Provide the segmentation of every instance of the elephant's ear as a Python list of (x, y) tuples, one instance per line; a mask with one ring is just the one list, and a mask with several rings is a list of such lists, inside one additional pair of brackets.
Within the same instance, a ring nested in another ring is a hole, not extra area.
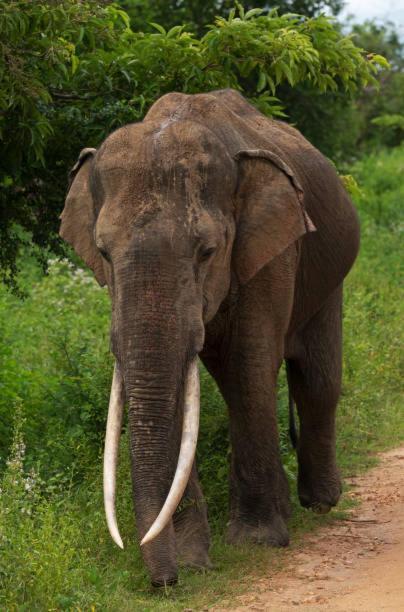
[(94, 207), (89, 184), (89, 177), (92, 159), (97, 149), (87, 148), (82, 150), (76, 163), (69, 174), (69, 189), (63, 211), (60, 217), (61, 223), (59, 234), (65, 241), (71, 245), (82, 260), (92, 269), (97, 280), (101, 286), (105, 285), (106, 280), (102, 257), (96, 246), (93, 235), (95, 222)]
[(246, 150), (238, 152), (235, 157), (239, 165), (239, 178), (236, 199), (236, 236), (233, 251), (233, 264), (239, 281), (243, 284), (247, 283), (260, 269), (300, 237), (306, 233), (316, 229), (303, 207), (303, 190), (298, 180), (288, 165), (275, 153), (265, 150)]

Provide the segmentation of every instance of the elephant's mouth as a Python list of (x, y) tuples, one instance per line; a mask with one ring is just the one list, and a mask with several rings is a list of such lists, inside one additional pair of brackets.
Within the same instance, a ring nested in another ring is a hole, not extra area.
[[(200, 400), (200, 389), (197, 356), (190, 362), (186, 378), (184, 397), (183, 418), (181, 443), (176, 470), (171, 487), (161, 511), (141, 541), (141, 546), (157, 537), (170, 521), (182, 498), (189, 479), (195, 455), (199, 426)], [(103, 485), (104, 491), (104, 504), (108, 529), (113, 540), (122, 549), (123, 544), (118, 528), (115, 509), (116, 479), (119, 445), (125, 396), (123, 378), (117, 362), (114, 369), (109, 406), (105, 440)]]

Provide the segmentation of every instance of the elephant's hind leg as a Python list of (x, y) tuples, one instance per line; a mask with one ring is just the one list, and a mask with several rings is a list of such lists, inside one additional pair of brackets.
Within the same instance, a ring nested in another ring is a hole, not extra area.
[(301, 504), (320, 513), (328, 512), (338, 501), (341, 491), (341, 483), (336, 465), (335, 448), (335, 415), (341, 387), (342, 353), (342, 284), (329, 298), (322, 308), (309, 322), (299, 336), (300, 351), (298, 359), (288, 359), (288, 379), (292, 394), (297, 406), (300, 423), (300, 434), (297, 448), (298, 460), (298, 491)]

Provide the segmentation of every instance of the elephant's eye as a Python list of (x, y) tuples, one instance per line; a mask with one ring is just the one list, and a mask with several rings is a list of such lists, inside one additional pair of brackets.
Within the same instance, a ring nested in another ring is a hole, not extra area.
[(104, 248), (99, 248), (99, 251), (103, 258), (108, 262), (112, 261), (111, 260), (109, 255)]
[(200, 250), (199, 255), (199, 261), (201, 262), (205, 262), (209, 260), (216, 250), (216, 248), (214, 247), (210, 247), (208, 248), (204, 248)]

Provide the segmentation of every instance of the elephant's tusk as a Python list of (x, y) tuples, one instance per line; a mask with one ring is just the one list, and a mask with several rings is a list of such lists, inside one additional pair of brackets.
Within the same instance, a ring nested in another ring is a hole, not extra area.
[(121, 548), (124, 548), (117, 524), (115, 509), (116, 473), (117, 469), (119, 446), (123, 414), (124, 400), (124, 391), (123, 380), (118, 366), (115, 362), (109, 405), (105, 439), (104, 456), (103, 486), (104, 496), (104, 504), (107, 523), (110, 534), (115, 543)]
[(181, 443), (177, 466), (173, 481), (169, 492), (165, 502), (159, 514), (141, 542), (141, 546), (154, 539), (166, 526), (172, 517), (180, 502), (188, 482), (194, 459), (197, 441), (199, 425), (200, 401), (200, 391), (198, 362), (197, 357), (191, 362), (188, 370), (184, 397), (184, 404), (182, 434)]

